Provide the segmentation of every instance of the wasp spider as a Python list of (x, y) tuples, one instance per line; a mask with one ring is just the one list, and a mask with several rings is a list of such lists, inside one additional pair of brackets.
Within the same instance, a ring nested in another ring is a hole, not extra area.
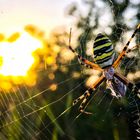
[(122, 51), (117, 58), (116, 60), (115, 57), (115, 52), (112, 43), (109, 38), (105, 35), (101, 33), (99, 33), (95, 39), (93, 46), (94, 59), (92, 63), (88, 60), (79, 55), (71, 46), (70, 44), (71, 40), (71, 28), (70, 31), (69, 44), (69, 48), (78, 58), (78, 59), (82, 65), (84, 65), (89, 68), (95, 69), (101, 71), (102, 73), (101, 77), (87, 90), (86, 89), (85, 93), (75, 100), (74, 99), (73, 105), (77, 104), (81, 99), (82, 101), (82, 102), (79, 108), (80, 112), (87, 113), (85, 114), (90, 114), (90, 112), (86, 112), (85, 109), (86, 106), (90, 98), (93, 94), (93, 93), (100, 85), (103, 81), (106, 81), (107, 86), (111, 91), (111, 95), (116, 98), (120, 98), (124, 96), (126, 96), (125, 95), (127, 88), (132, 89), (133, 89), (134, 93), (136, 93), (140, 98), (140, 93), (138, 88), (135, 85), (122, 75), (116, 72), (115, 70), (119, 65), (119, 64), (125, 55), (133, 49), (129, 49), (128, 47), (131, 41), (139, 30), (140, 30), (140, 25), (139, 23), (131, 37), (124, 47)]

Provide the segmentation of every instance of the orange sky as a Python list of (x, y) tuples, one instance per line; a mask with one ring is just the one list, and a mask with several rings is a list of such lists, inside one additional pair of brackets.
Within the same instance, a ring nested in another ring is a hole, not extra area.
[[(25, 26), (31, 24), (29, 25), (34, 25), (40, 29), (38, 30), (41, 30), (45, 32), (46, 36), (49, 36), (49, 32), (54, 28), (58, 26), (66, 25), (69, 27), (70, 22), (71, 22), (69, 18), (66, 18), (64, 11), (65, 11), (67, 6), (72, 3), (73, 0), (19, 0), (0, 0), (0, 34), (5, 36), (5, 37), (0, 43), (0, 73), (1, 87), (8, 90), (11, 89), (12, 85), (10, 82), (11, 81), (11, 77), (12, 75), (12, 82), (15, 84), (21, 84), (24, 82), (28, 85), (34, 85), (36, 80), (36, 75), (34, 72), (30, 72), (29, 69), (30, 69), (32, 65), (36, 63), (35, 59), (38, 59), (33, 56), (33, 52), (38, 48), (44, 47), (43, 46), (43, 40), (30, 36), (24, 29)], [(13, 34), (16, 33), (20, 34), (18, 38), (12, 42), (7, 42), (8, 38)], [(45, 65), (45, 61), (44, 59), (44, 63)]]
[[(64, 11), (65, 11), (67, 6), (73, 2), (74, 0), (30, 0), (0, 0), (0, 33), (9, 34), (21, 29), (24, 25), (31, 24), (38, 26), (43, 30), (47, 32), (48, 32), (55, 27), (61, 25), (69, 25), (70, 23), (70, 19), (65, 17)], [(80, 0), (75, 0), (78, 1)]]

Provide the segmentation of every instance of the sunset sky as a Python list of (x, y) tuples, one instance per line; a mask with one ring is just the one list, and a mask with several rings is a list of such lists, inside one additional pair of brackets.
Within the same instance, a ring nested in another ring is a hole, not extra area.
[[(25, 26), (23, 25), (32, 24), (38, 26), (47, 33), (56, 26), (70, 24), (70, 19), (67, 18), (64, 13), (68, 5), (72, 3), (74, 0), (30, 0), (0, 0), (0, 33), (9, 34), (10, 34), (15, 31), (19, 30)], [(80, 0), (75, 0), (78, 1)]]
[[(81, 3), (81, 0), (0, 0), (0, 33), (9, 34), (10, 34), (17, 31), (18, 30), (23, 29), (24, 26), (28, 24), (32, 24), (35, 25), (47, 33), (48, 36), (49, 32), (57, 26), (59, 26), (66, 25), (70, 27), (73, 22), (71, 17), (66, 16), (65, 11), (66, 13), (68, 6), (72, 3), (76, 3), (74, 2)], [(128, 19), (135, 15), (136, 9), (130, 8), (132, 9), (129, 8), (125, 14), (126, 21), (129, 25), (130, 22), (127, 22)], [(108, 23), (108, 17), (105, 16), (109, 15), (109, 12), (108, 11), (105, 11), (106, 14), (102, 17), (107, 21), (104, 23)], [(97, 1), (96, 4), (98, 3), (98, 7), (102, 7), (103, 5), (104, 4), (99, 1)], [(136, 2), (140, 0), (134, 0), (133, 2), (138, 3)], [(104, 30), (104, 25), (103, 28)]]
[[(64, 26), (69, 28), (73, 26), (74, 24), (74, 18), (69, 17), (71, 16), (66, 16), (66, 11), (68, 11), (68, 8), (70, 4), (77, 2), (79, 7), (80, 4), (80, 13), (81, 11), (85, 14), (87, 10), (85, 5), (82, 5), (82, 0), (0, 0), (0, 33), (1, 37), (0, 48), (0, 74), (7, 76), (10, 75), (16, 76), (21, 75), (26, 75), (28, 71), (32, 65), (34, 63), (35, 59), (33, 60), (32, 54), (37, 48), (41, 48), (43, 43), (43, 37), (41, 41), (36, 37), (33, 38), (30, 36), (23, 30), (25, 26), (30, 25), (35, 25), (35, 27), (39, 28), (39, 30), (43, 31), (48, 38), (49, 36), (49, 32), (50, 34), (51, 30), (56, 29), (56, 27), (62, 27)], [(100, 1), (96, 1), (95, 5), (97, 9), (104, 8), (104, 12), (100, 17), (99, 23), (101, 27), (100, 26), (99, 32), (105, 32), (107, 33), (111, 31), (108, 27), (112, 15), (109, 7), (108, 9), (104, 3)], [(136, 10), (132, 8), (128, 8), (127, 12), (124, 15), (124, 16), (126, 23), (134, 24), (131, 22), (129, 22), (132, 16), (134, 16), (136, 12)], [(19, 37), (12, 42), (7, 42), (11, 35), (12, 35), (17, 32), (18, 34), (19, 32)], [(24, 68), (20, 69), (23, 65), (24, 63)], [(27, 57), (24, 57), (28, 55), (28, 60), (27, 62)], [(45, 64), (46, 60), (44, 60)], [(137, 0), (135, 0), (136, 3)], [(23, 52), (24, 49), (24, 54)], [(26, 63), (26, 68), (25, 66)]]
[[(45, 32), (45, 35), (49, 37), (49, 33), (55, 28), (61, 26), (66, 25), (69, 27), (72, 21), (71, 22), (70, 18), (66, 17), (65, 12), (68, 5), (72, 3), (74, 0), (20, 0), (0, 0), (0, 56), (0, 75), (1, 87), (5, 89), (9, 90), (12, 86), (10, 82), (11, 81), (10, 77), (8, 82), (8, 76), (9, 76), (13, 76), (12, 81), (13, 79), (13, 83), (20, 84), (25, 83), (29, 85), (34, 85), (36, 80), (36, 73), (34, 72), (29, 71), (32, 66), (32, 65), (36, 66), (36, 59), (37, 59), (33, 54), (34, 51), (39, 48), (43, 48), (43, 38), (39, 38), (32, 36), (24, 30), (25, 26), (29, 25), (33, 25), (43, 32)], [(51, 60), (49, 57), (49, 61), (52, 61), (52, 57)], [(44, 63), (45, 65), (45, 61), (44, 59)], [(76, 0), (79, 1), (81, 0)]]

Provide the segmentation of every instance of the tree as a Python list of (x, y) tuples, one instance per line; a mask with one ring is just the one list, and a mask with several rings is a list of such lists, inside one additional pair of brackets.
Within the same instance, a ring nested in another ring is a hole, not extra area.
[[(74, 17), (76, 30), (80, 32), (77, 37), (77, 45), (76, 49), (83, 57), (87, 58), (92, 61), (92, 58), (86, 54), (87, 48), (90, 40), (91, 42), (95, 37), (98, 31), (104, 31), (110, 38), (116, 47), (121, 44), (122, 48), (127, 41), (124, 39), (127, 32), (135, 30), (136, 25), (138, 24), (139, 18), (139, 11), (138, 11), (140, 3), (136, 4), (131, 1), (127, 0), (121, 1), (115, 0), (111, 0), (102, 1), (104, 0), (97, 1), (87, 0), (83, 0), (80, 6), (76, 3), (72, 3), (67, 13), (69, 16)], [(75, 126), (75, 135), (76, 139), (108, 139), (112, 139), (116, 137), (124, 139), (134, 139), (133, 133), (129, 129), (130, 125), (127, 121), (131, 118), (126, 119), (126, 117), (130, 117), (130, 113), (128, 116), (128, 111), (126, 107), (125, 109), (126, 103), (122, 102), (115, 102), (112, 106), (108, 114), (107, 119), (104, 115), (104, 110), (105, 108), (99, 111), (97, 106), (95, 108), (91, 105), (88, 107), (92, 109), (94, 108), (94, 112), (98, 112), (99, 116), (93, 120), (86, 116), (78, 118), (79, 120)], [(121, 69), (126, 77), (132, 70), (136, 72), (139, 67), (139, 59), (138, 55), (135, 57), (126, 57), (122, 62)], [(131, 11), (133, 6), (136, 10), (134, 15), (129, 19), (126, 17), (126, 13)], [(91, 126), (87, 125), (85, 129), (82, 129), (83, 119), (84, 119), (91, 124), (94, 124)], [(122, 110), (120, 118), (116, 116), (123, 107), (124, 113)], [(73, 72), (69, 69), (67, 73), (69, 75)], [(79, 67), (74, 67), (74, 70), (79, 71)], [(138, 41), (139, 36), (137, 35), (136, 43), (140, 43)], [(77, 57), (71, 62), (74, 63), (77, 61)], [(110, 100), (106, 99), (102, 101), (105, 102), (104, 103)], [(126, 62), (129, 67), (129, 68), (126, 68)], [(102, 120), (105, 120), (105, 123), (101, 123)], [(79, 130), (77, 126), (80, 126), (81, 130)], [(131, 67), (131, 69), (129, 65), (133, 62)], [(134, 108), (130, 111), (133, 111), (137, 108)], [(83, 93), (82, 87), (80, 92)], [(109, 18), (105, 20), (105, 16)], [(138, 82), (140, 77), (137, 77)], [(104, 134), (100, 135), (101, 131)], [(140, 50), (137, 47), (136, 50)], [(136, 66), (132, 68), (132, 65)], [(86, 78), (85, 74), (83, 78)], [(123, 126), (121, 129), (120, 125)], [(99, 91), (99, 93), (103, 91)], [(95, 122), (96, 119), (96, 124)]]

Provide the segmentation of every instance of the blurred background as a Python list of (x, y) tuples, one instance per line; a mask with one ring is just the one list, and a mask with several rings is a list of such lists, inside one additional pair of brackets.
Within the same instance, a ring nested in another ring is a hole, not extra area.
[[(86, 68), (80, 65), (76, 57), (68, 48), (70, 27), (72, 28), (71, 45), (78, 53), (88, 60), (93, 61), (93, 45), (96, 35), (100, 32), (106, 33), (112, 41), (117, 55), (120, 53), (134, 31), (140, 20), (140, 0), (68, 0), (23, 0), (0, 0), (0, 7), (0, 84), (0, 139), (3, 140), (87, 140), (135, 140), (139, 135), (139, 131), (137, 128), (139, 124), (139, 100), (135, 94), (129, 89), (125, 97), (119, 100), (113, 99), (103, 83), (93, 97), (86, 109), (94, 114), (92, 115), (80, 114), (78, 110), (79, 104), (72, 107), (72, 102), (83, 93), (100, 77), (101, 73), (95, 70)], [(139, 47), (140, 41), (140, 32), (138, 32), (129, 47), (138, 46), (124, 58), (117, 71), (122, 74), (139, 87), (140, 73), (140, 51)]]

